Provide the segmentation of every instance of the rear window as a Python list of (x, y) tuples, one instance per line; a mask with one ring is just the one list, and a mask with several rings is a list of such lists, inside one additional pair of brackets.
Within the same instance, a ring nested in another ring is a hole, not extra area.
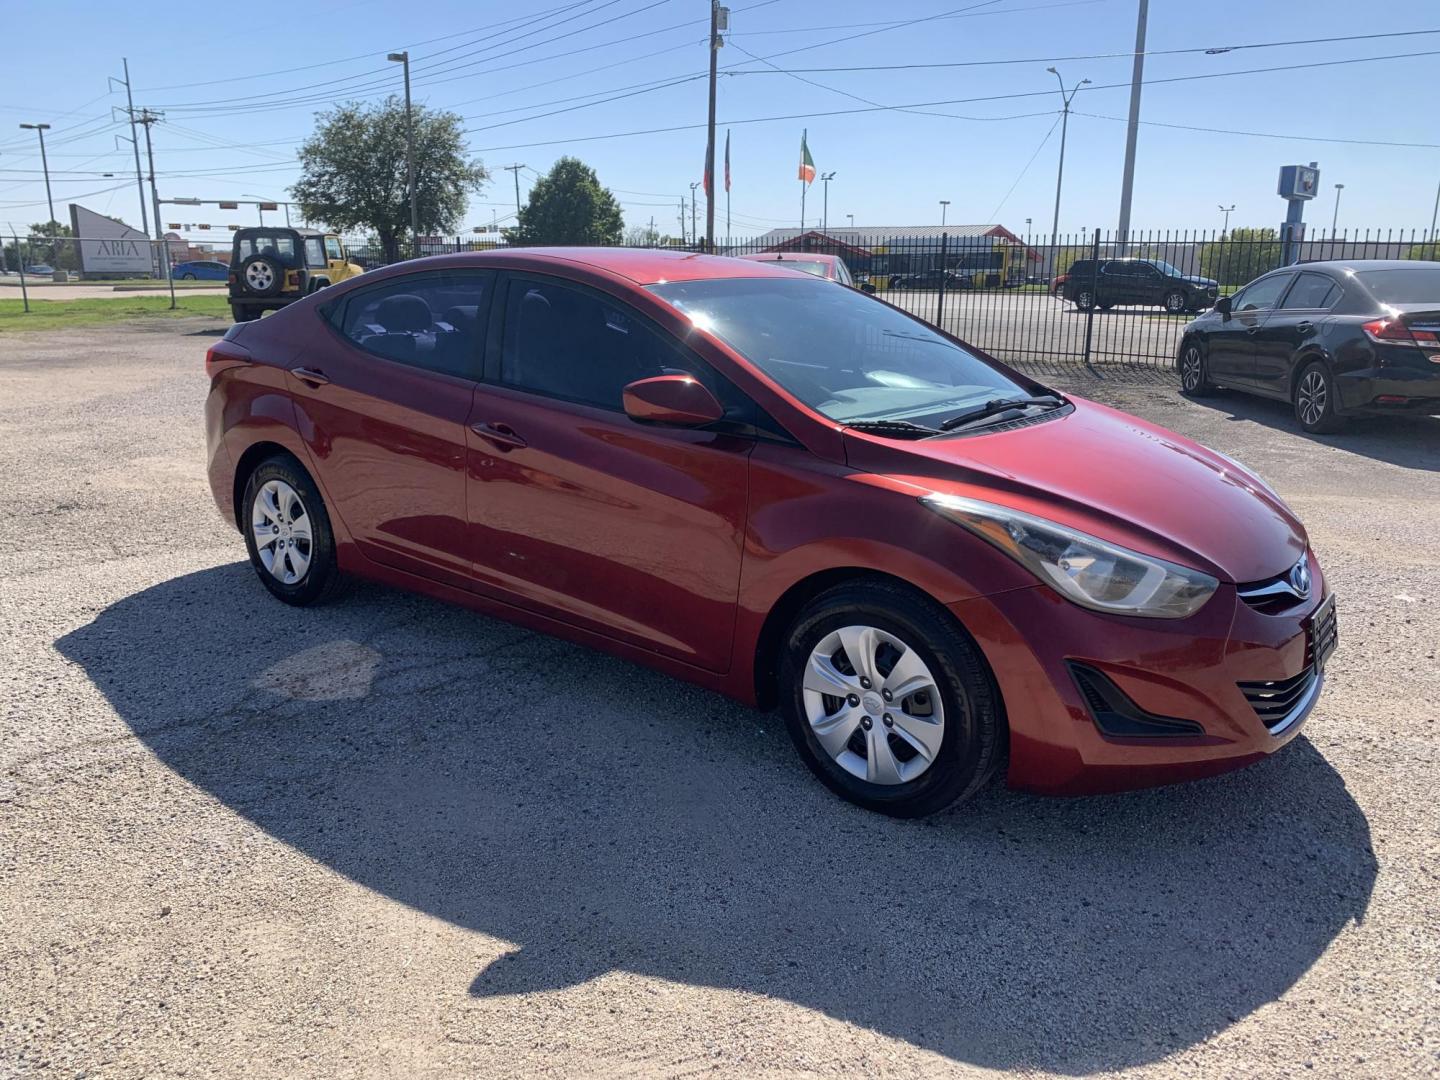
[(299, 267), (298, 254), (293, 233), (257, 233), (236, 240), (236, 265), (253, 255), (260, 254), (276, 258), (286, 266)]
[(1377, 300), (1386, 303), (1434, 303), (1440, 306), (1440, 265), (1426, 265), (1412, 268), (1358, 271), (1354, 275)]

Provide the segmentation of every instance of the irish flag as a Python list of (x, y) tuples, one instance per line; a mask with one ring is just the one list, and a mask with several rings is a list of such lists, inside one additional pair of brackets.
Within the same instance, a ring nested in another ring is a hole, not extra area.
[(798, 178), (807, 184), (812, 183), (816, 176), (816, 169), (807, 144), (807, 137), (808, 131), (802, 131), (802, 139), (800, 151), (800, 161), (798, 173)]

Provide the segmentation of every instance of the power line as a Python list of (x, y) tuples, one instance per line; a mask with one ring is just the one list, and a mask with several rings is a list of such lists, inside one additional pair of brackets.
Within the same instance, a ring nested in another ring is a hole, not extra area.
[[(1309, 136), (1208, 127), (1147, 120), (1141, 120), (1140, 124), (1172, 129), (1239, 136), (1310, 142), (1316, 142), (1412, 149), (1440, 149), (1440, 144), (1420, 143), (1318, 136)], [(1128, 122), (1128, 118), (1074, 111), (1074, 115), (1111, 121)]]

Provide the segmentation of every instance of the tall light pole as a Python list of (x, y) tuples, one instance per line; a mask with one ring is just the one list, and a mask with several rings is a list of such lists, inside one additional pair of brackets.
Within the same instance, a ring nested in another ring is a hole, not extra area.
[(828, 231), (828, 183), (835, 177), (836, 172), (832, 171), (828, 173), (821, 174), (820, 179), (824, 185), (823, 190), (822, 219), (822, 231)]
[(854, 214), (847, 214), (846, 216), (848, 220), (850, 229), (854, 228)]
[(1440, 220), (1440, 183), (1437, 183), (1436, 197), (1434, 207), (1432, 210), (1432, 219), (1430, 229), (1430, 241), (1433, 245), (1437, 239), (1436, 229), (1437, 225), (1437, 220)]
[(400, 52), (387, 54), (387, 61), (403, 63), (403, 72), (405, 97), (406, 137), (407, 148), (406, 157), (407, 184), (411, 215), (412, 242), (418, 246), (418, 214), (414, 162), (415, 151), (414, 144), (409, 61), (408, 50)]
[(701, 182), (692, 182), (689, 186), (690, 190), (691, 212), (691, 231), (692, 239), (698, 244), (699, 240), (697, 214), (697, 209), (695, 193), (696, 189), (702, 187)]
[(1026, 233), (1027, 239), (1030, 234), (1033, 219), (1030, 217), (1025, 218)]
[(1047, 71), (1056, 75), (1062, 97), (1063, 106), (1062, 119), (1062, 134), (1057, 175), (1057, 182), (1051, 240), (1052, 260), (1058, 256), (1058, 226), (1063, 178), (1063, 170), (1068, 123), (1068, 118), (1071, 102), (1081, 86), (1088, 84), (1091, 80), (1085, 79), (1074, 85), (1067, 93), (1062, 77), (1055, 67), (1048, 67)]
[(49, 222), (56, 222), (54, 210), (44, 142), (43, 132), (52, 126), (47, 123), (32, 124), (22, 123), (19, 127), (26, 130), (36, 130), (39, 137), (39, 143), (42, 160), (42, 168), (47, 195), (47, 202), (49, 210)]
[(1340, 203), (1341, 195), (1345, 185), (1341, 182), (1334, 185), (1336, 192), (1335, 202), (1332, 215), (1332, 236), (1337, 231), (1338, 219), (1338, 212)]
[(719, 31), (728, 29), (729, 9), (721, 6), (718, 0), (711, 0), (711, 12), (709, 46), (709, 67), (707, 145), (705, 167), (707, 189), (706, 250), (714, 253), (715, 179), (717, 61), (719, 48), (724, 45)]
[(948, 207), (951, 201), (949, 200), (943, 199), (938, 201), (942, 211), (942, 219), (941, 224), (943, 228), (946, 223), (946, 218)]
[(1222, 204), (1217, 204), (1218, 208), (1224, 216), (1222, 230), (1222, 239), (1228, 232), (1228, 222), (1230, 214), (1235, 210), (1236, 206), (1233, 204), (1227, 207)]
[(1139, 0), (1132, 74), (1132, 79), (1121, 200), (1117, 239), (1121, 245), (1127, 244), (1130, 223), (1135, 161), (1145, 52), (1148, 11), (1148, 0)]

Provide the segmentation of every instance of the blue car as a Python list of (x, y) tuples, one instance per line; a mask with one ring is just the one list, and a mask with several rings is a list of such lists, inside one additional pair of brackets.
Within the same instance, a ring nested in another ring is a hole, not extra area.
[(197, 260), (175, 264), (172, 270), (173, 275), (176, 280), (201, 280), (228, 281), (228, 264), (216, 261)]

